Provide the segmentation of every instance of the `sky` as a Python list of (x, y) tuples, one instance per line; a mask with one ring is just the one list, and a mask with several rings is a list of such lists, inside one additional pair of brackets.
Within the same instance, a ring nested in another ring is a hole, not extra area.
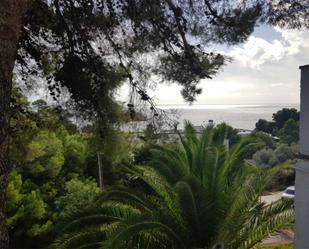
[[(229, 63), (211, 80), (202, 80), (199, 85), (203, 88), (203, 92), (197, 99), (196, 104), (295, 104), (299, 103), (300, 87), (299, 89), (300, 75), (299, 66), (309, 64), (309, 32), (300, 30), (288, 30), (266, 26), (256, 27), (254, 32), (245, 43), (229, 47), (217, 47), (217, 51), (232, 57), (233, 61)], [(149, 93), (159, 105), (166, 105), (185, 104), (180, 94), (181, 87), (175, 84), (170, 85), (160, 85), (156, 90)], [(119, 92), (120, 99), (124, 99), (128, 91), (127, 86), (124, 86)]]

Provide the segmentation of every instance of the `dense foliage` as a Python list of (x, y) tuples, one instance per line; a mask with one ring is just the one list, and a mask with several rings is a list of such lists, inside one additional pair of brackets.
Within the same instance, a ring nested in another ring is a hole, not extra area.
[[(223, 241), (220, 236), (225, 236), (224, 225), (233, 221), (228, 219), (231, 211), (228, 207), (241, 200), (230, 192), (248, 191), (262, 184), (254, 196), (262, 194), (264, 190), (284, 188), (293, 181), (293, 170), (286, 164), (272, 172), (253, 167), (250, 159), (253, 154), (253, 163), (260, 167), (272, 167), (293, 159), (297, 150), (296, 146), (278, 145), (268, 133), (255, 132), (247, 138), (241, 138), (233, 128), (225, 124), (207, 128), (203, 135), (199, 138), (192, 127), (188, 124), (183, 137), (175, 141), (155, 133), (149, 127), (141, 138), (135, 138), (123, 132), (113, 133), (108, 144), (100, 139), (95, 126), (84, 128), (84, 133), (80, 132), (76, 124), (72, 123), (70, 113), (63, 109), (49, 106), (42, 99), (31, 104), (14, 88), (15, 101), (22, 107), (22, 112), (17, 112), (12, 119), (12, 127), (14, 131), (11, 141), (10, 157), (14, 164), (14, 169), (10, 176), (7, 193), (8, 201), (7, 210), (8, 214), (7, 223), (10, 229), (12, 247), (29, 247), (34, 248), (47, 247), (59, 232), (75, 218), (78, 225), (85, 217), (86, 222), (83, 226), (87, 230), (97, 225), (96, 221), (87, 221), (89, 213), (103, 225), (111, 228), (112, 236), (116, 236), (127, 223), (119, 224), (119, 229), (113, 230), (116, 220), (125, 218), (133, 226), (140, 221), (146, 224), (159, 224), (150, 235), (148, 229), (142, 237), (144, 226), (137, 228), (139, 232), (133, 236), (134, 241), (120, 240), (124, 243), (134, 243), (136, 237), (148, 240), (156, 247), (175, 246), (178, 242), (165, 239), (170, 236), (160, 225), (166, 226), (177, 234), (181, 232), (182, 242), (188, 248), (204, 244), (209, 246), (220, 242), (240, 246), (241, 241), (233, 241), (231, 237)], [(191, 206), (187, 212), (181, 197), (188, 204), (188, 197), (182, 193), (184, 186), (191, 187), (194, 202), (200, 206), (203, 215), (193, 218), (214, 224), (198, 238), (192, 220), (187, 224), (192, 217)], [(104, 185), (114, 185), (102, 195), (97, 185), (97, 152), (101, 152), (104, 168)], [(79, 226), (74, 230), (64, 230), (68, 233), (74, 244), (84, 240)], [(262, 233), (249, 243), (254, 244), (269, 233), (266, 228)], [(221, 175), (220, 170), (222, 166), (229, 168), (227, 175)], [(225, 139), (229, 139), (230, 152), (225, 146)], [(116, 216), (107, 220), (106, 215), (110, 212)], [(215, 179), (211, 188), (207, 185), (212, 177)], [(248, 205), (258, 205), (256, 197)], [(246, 225), (240, 220), (238, 230)], [(152, 236), (158, 237), (157, 241), (152, 241)], [(124, 163), (128, 165), (123, 168), (119, 165)], [(222, 202), (216, 199), (228, 198)], [(93, 240), (85, 235), (85, 240)], [(263, 146), (267, 147), (262, 150), (258, 150)], [(213, 215), (218, 218), (212, 221)], [(212, 217), (205, 216), (208, 212)], [(206, 202), (204, 194), (208, 197)], [(107, 238), (104, 243), (109, 243)]]
[(267, 185), (271, 180), (275, 170), (262, 170), (247, 164), (245, 159), (250, 151), (258, 145), (255, 139), (243, 139), (228, 151), (224, 143), (228, 129), (223, 124), (218, 128), (208, 127), (199, 139), (191, 124), (187, 124), (184, 137), (180, 137), (182, 143), (171, 146), (154, 146), (151, 152), (150, 160), (147, 165), (127, 166), (122, 171), (133, 181), (140, 180), (148, 187), (147, 189), (124, 186), (115, 186), (106, 191), (93, 206), (80, 212), (76, 212), (63, 219), (58, 239), (54, 244), (54, 248), (203, 248), (212, 248), (223, 243), (226, 248), (250, 248), (282, 225), (291, 222), (293, 217), (291, 202), (280, 200), (269, 205), (260, 201), (260, 196)]
[(133, 115), (135, 106), (134, 97), (146, 101), (151, 105), (152, 114), (159, 114), (146, 90), (156, 75), (157, 83), (171, 81), (180, 84), (183, 88), (181, 92), (186, 101), (192, 102), (203, 91), (198, 85), (201, 79), (213, 77), (229, 58), (209, 49), (210, 44), (217, 43), (234, 44), (245, 41), (253, 31), (256, 24), (263, 23), (292, 27), (306, 26), (308, 9), (304, 1), (299, 0), (292, 4), (290, 1), (280, 1), (280, 4), (267, 1), (255, 0), (234, 2), (225, 0), (215, 1), (159, 1), (151, 2), (143, 0), (136, 1), (126, 0), (111, 1), (107, 0), (77, 0), (73, 1), (57, 0), (48, 1), (34, 0), (25, 5), (16, 60), (17, 72), (22, 75), (22, 82), (33, 88), (33, 77), (38, 77), (47, 82), (50, 94), (56, 100), (68, 91), (76, 107), (83, 111), (83, 115), (92, 118), (94, 113), (100, 121), (103, 129), (116, 122), (115, 111), (114, 90), (123, 82), (129, 82), (131, 87), (131, 96), (128, 106)]
[(295, 143), (297, 143), (299, 139), (299, 111), (293, 108), (289, 109), (290, 108), (283, 108), (283, 109), (278, 111), (278, 112), (273, 114), (273, 121), (267, 121), (263, 119), (259, 119), (257, 123), (256, 124), (256, 131), (260, 131), (265, 132), (271, 134), (280, 138), (280, 142), (288, 144)]
[[(289, 1), (281, 1), (280, 5), (266, 1), (258, 1), (254, 0), (236, 2), (223, 0), (217, 1), (157, 1), (153, 2), (124, 0), (113, 1), (97, 0), (83, 0), (67, 1), (61, 0), (45, 1), (36, 0), (32, 1), (25, 13), (23, 32), (20, 41), (18, 61), (22, 67), (27, 68), (29, 56), (36, 61), (37, 68), (31, 68), (26, 72), (46, 76), (50, 84), (50, 89), (56, 99), (59, 94), (58, 88), (65, 85), (72, 94), (73, 99), (78, 100), (79, 104), (95, 109), (99, 111), (98, 107), (108, 110), (105, 106), (99, 104), (101, 100), (108, 104), (109, 95), (117, 83), (118, 79), (135, 77), (138, 85), (153, 73), (161, 76), (166, 80), (176, 81), (184, 87), (182, 93), (186, 100), (191, 101), (202, 91), (197, 86), (199, 79), (212, 77), (224, 63), (224, 56), (208, 51), (207, 45), (212, 42), (233, 44), (244, 41), (251, 34), (257, 22), (279, 23), (284, 26), (292, 24), (300, 26), (305, 23), (307, 10), (306, 5), (302, 0), (298, 0), (294, 7)], [(145, 53), (156, 54), (154, 61), (144, 60), (140, 55)], [(141, 88), (141, 92), (135, 91), (144, 99), (149, 98)], [(98, 94), (103, 94), (104, 98), (98, 98)], [(52, 81), (53, 76), (57, 82)], [(289, 18), (293, 14), (293, 19)]]
[[(36, 87), (37, 79), (47, 82), (50, 95), (57, 101), (67, 93), (72, 101), (73, 107), (81, 112), (83, 116), (89, 119), (99, 121), (100, 135), (106, 139), (110, 136), (110, 129), (118, 120), (118, 107), (114, 99), (115, 90), (124, 81), (130, 82), (131, 92), (128, 108), (133, 117), (136, 98), (148, 102), (153, 117), (158, 116), (158, 111), (146, 90), (154, 76), (160, 80), (174, 81), (183, 86), (182, 95), (186, 101), (192, 102), (202, 90), (198, 85), (200, 79), (209, 78), (216, 74), (226, 61), (225, 57), (208, 49), (210, 43), (224, 43), (233, 44), (245, 41), (252, 32), (256, 24), (261, 23), (277, 24), (294, 28), (303, 26), (308, 27), (308, 8), (305, 0), (289, 1), (266, 1), (261, 0), (241, 1), (220, 0), (198, 1), (99, 0), (0, 0), (0, 7), (0, 140), (0, 203), (0, 247), (8, 248), (7, 230), (4, 222), (5, 216), (6, 191), (11, 170), (8, 151), (10, 146), (9, 139), (11, 135), (10, 119), (17, 106), (12, 101), (12, 83), (14, 66), (20, 82), (30, 87)], [(47, 132), (44, 122), (59, 125), (52, 119), (41, 120), (42, 124), (30, 119), (20, 131), (24, 137), (20, 142), (16, 136), (12, 141), (20, 148), (15, 150), (16, 161), (21, 160), (22, 170), (31, 180), (37, 186), (51, 180), (64, 176), (70, 172), (81, 173), (81, 169), (75, 165), (85, 159), (72, 156), (72, 148), (83, 151), (85, 146), (79, 144), (81, 139), (63, 130), (53, 129)], [(38, 132), (25, 133), (31, 128), (38, 128)], [(45, 145), (42, 140), (51, 141)], [(17, 175), (15, 181), (20, 182)], [(63, 166), (70, 164), (67, 168)]]
[(252, 135), (253, 136), (258, 137), (264, 141), (266, 147), (256, 152), (253, 156), (252, 160), (255, 165), (262, 168), (268, 168), (281, 165), (281, 169), (277, 174), (273, 181), (268, 187), (268, 191), (275, 191), (282, 190), (288, 186), (295, 184), (295, 171), (294, 167), (296, 160), (296, 156), (298, 152), (298, 148), (297, 144), (299, 139), (299, 112), (295, 109), (284, 108), (273, 114), (273, 121), (268, 121), (260, 119), (256, 124), (256, 128)]
[(256, 165), (263, 168), (268, 167), (272, 167), (290, 160), (296, 159), (296, 155), (298, 151), (298, 147), (294, 144), (290, 146), (286, 144), (281, 144), (276, 148), (274, 150), (269, 148), (265, 148), (256, 152), (253, 156), (253, 159)]
[(10, 158), (14, 165), (14, 169), (10, 175), (7, 192), (8, 204), (6, 210), (8, 215), (7, 222), (10, 230), (11, 240), (11, 247), (41, 248), (46, 247), (54, 238), (56, 231), (55, 224), (67, 214), (85, 207), (97, 197), (100, 191), (97, 182), (97, 152), (101, 153), (104, 159), (103, 166), (104, 184), (110, 184), (117, 178), (112, 175), (113, 167), (130, 156), (130, 138), (120, 133), (113, 133), (109, 138), (115, 142), (107, 148), (101, 145), (94, 128), (90, 129), (87, 133), (81, 133), (78, 128), (73, 122), (69, 112), (58, 107), (49, 106), (41, 99), (30, 104), (27, 100), (18, 90), (14, 89), (15, 101), (21, 105), (23, 112), (17, 111), (11, 120), (13, 132), (10, 143)]

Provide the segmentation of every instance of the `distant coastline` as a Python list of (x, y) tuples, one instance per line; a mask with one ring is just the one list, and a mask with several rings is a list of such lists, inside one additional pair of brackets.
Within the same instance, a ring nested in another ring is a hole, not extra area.
[(176, 110), (178, 114), (178, 120), (180, 128), (181, 128), (185, 120), (187, 120), (197, 126), (203, 125), (207, 125), (208, 120), (213, 120), (215, 124), (225, 122), (237, 129), (241, 129), (252, 130), (255, 128), (255, 123), (260, 119), (271, 120), (274, 113), (283, 108), (295, 108), (299, 110), (299, 104), (291, 103), (287, 103), (283, 104), (277, 103), (279, 104), (247, 104), (249, 105), (241, 104), (238, 105), (234, 104), (228, 105), (224, 104), (214, 105), (173, 105), (161, 105), (157, 107), (167, 111), (170, 110)]
[(275, 104), (195, 104), (191, 105), (181, 104), (170, 104), (158, 105), (158, 108), (165, 109), (215, 109), (235, 108), (244, 108), (248, 107), (249, 108), (253, 107), (258, 108), (277, 107), (281, 108), (285, 107), (290, 108), (295, 108), (299, 109), (300, 105), (300, 103), (277, 103)]

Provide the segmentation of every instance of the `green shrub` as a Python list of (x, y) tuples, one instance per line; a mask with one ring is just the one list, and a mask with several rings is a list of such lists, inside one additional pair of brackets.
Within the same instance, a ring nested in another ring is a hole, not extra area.
[(262, 168), (265, 168), (272, 167), (279, 163), (279, 162), (273, 150), (271, 149), (266, 149), (266, 148), (256, 152), (253, 156), (253, 159), (256, 165)]
[(90, 179), (87, 179), (83, 181), (77, 179), (73, 179), (65, 183), (65, 194), (60, 197), (55, 202), (57, 210), (59, 211), (59, 217), (63, 217), (70, 213), (74, 213), (88, 205), (91, 204), (98, 195), (100, 190), (95, 181)]

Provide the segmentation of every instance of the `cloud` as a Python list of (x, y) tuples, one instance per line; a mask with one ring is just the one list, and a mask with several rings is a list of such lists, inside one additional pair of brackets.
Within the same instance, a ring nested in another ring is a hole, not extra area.
[[(309, 64), (309, 32), (302, 30), (288, 30), (269, 27), (267, 32), (262, 29), (249, 38), (245, 44), (239, 46), (235, 46), (225, 49), (224, 53), (234, 58), (233, 61), (224, 67), (222, 71), (213, 80), (202, 80), (200, 85), (203, 89), (203, 93), (198, 98), (197, 104), (260, 104), (299, 103), (299, 80), (300, 76), (299, 65)], [(156, 98), (158, 104), (185, 104), (180, 94), (181, 86), (174, 84), (169, 86), (163, 85), (159, 85), (156, 90), (150, 93)]]
[(226, 54), (230, 56), (235, 60), (241, 62), (243, 66), (248, 67), (254, 68), (258, 68), (266, 62), (273, 61), (278, 61), (283, 57), (285, 53), (285, 49), (283, 45), (280, 41), (276, 40), (271, 43), (261, 38), (255, 37), (253, 36), (249, 38), (248, 42), (241, 47), (236, 47)]
[(281, 35), (281, 39), (276, 39), (272, 41), (268, 41), (260, 37), (251, 36), (246, 43), (242, 46), (235, 46), (228, 52), (226, 54), (232, 57), (236, 61), (241, 63), (243, 67), (255, 68), (259, 69), (263, 65), (266, 63), (277, 62), (286, 58), (300, 53), (302, 49), (309, 47), (308, 41), (309, 37), (308, 31), (300, 30), (287, 30), (279, 28), (273, 29)]
[[(300, 74), (299, 65), (309, 64), (309, 32), (302, 30), (287, 30), (276, 28), (272, 32), (276, 32), (276, 36), (270, 40), (269, 37), (263, 37), (251, 36), (246, 43), (240, 46), (234, 46), (224, 53), (234, 58), (232, 63), (228, 64), (218, 76), (211, 81), (202, 80), (202, 85), (204, 92), (199, 98), (199, 103), (226, 104), (241, 104), (298, 103), (300, 93), (299, 82)], [(211, 85), (218, 85), (216, 91)]]
[(305, 48), (309, 48), (309, 44), (308, 41), (309, 37), (309, 33), (308, 30), (288, 30), (279, 28), (275, 28), (276, 31), (280, 32), (284, 40), (288, 45), (287, 47), (288, 55), (293, 55), (298, 53), (302, 51), (301, 50)]

